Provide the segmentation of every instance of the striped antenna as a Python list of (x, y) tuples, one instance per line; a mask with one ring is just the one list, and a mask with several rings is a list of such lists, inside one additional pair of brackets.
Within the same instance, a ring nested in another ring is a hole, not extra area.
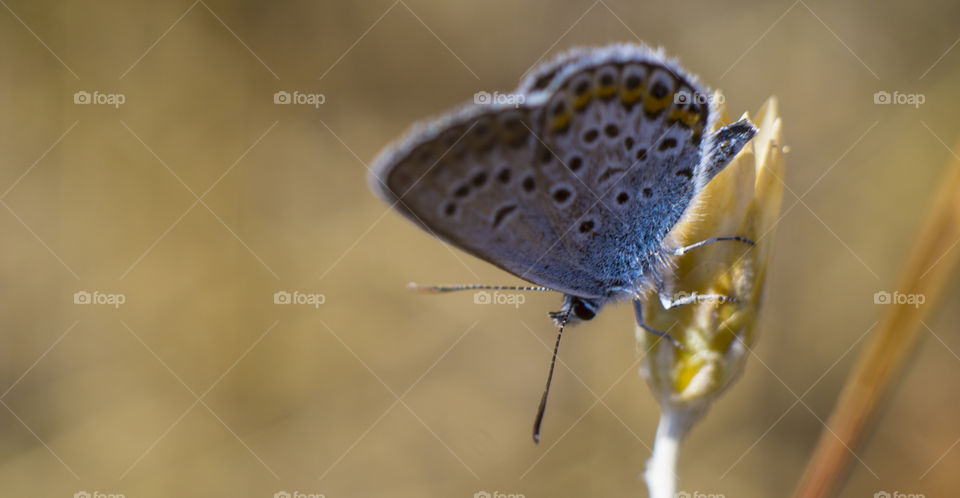
[(551, 291), (555, 290), (547, 287), (537, 286), (510, 286), (494, 285), (472, 284), (436, 285), (431, 285), (425, 286), (410, 282), (407, 286), (410, 290), (421, 293), (430, 294), (475, 290), (503, 290), (526, 291)]
[(563, 311), (558, 313), (555, 316), (559, 317), (557, 337), (555, 344), (545, 387), (538, 408), (534, 423), (533, 432), (533, 439), (535, 444), (538, 444), (540, 440), (540, 435), (548, 397), (553, 377), (563, 330), (568, 321), (572, 310), (572, 306)]

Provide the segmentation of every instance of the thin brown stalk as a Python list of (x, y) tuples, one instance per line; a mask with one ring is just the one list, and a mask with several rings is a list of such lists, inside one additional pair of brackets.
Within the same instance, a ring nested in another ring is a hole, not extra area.
[(829, 429), (822, 432), (808, 465), (794, 493), (794, 498), (820, 498), (835, 495), (847, 476), (853, 452), (857, 449), (888, 387), (901, 371), (908, 354), (924, 329), (921, 322), (934, 309), (944, 287), (960, 261), (960, 245), (956, 244), (960, 236), (960, 160), (954, 160), (948, 167), (940, 190), (934, 201), (914, 247), (907, 259), (896, 289), (902, 293), (924, 295), (927, 301), (921, 306), (891, 304), (885, 307), (881, 322), (873, 338), (858, 360), (842, 391), (837, 405), (828, 422)]

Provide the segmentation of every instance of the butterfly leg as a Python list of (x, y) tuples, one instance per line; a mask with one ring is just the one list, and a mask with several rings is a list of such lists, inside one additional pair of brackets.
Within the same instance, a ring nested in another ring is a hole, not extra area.
[(695, 292), (676, 292), (671, 296), (666, 287), (662, 279), (658, 276), (654, 274), (653, 278), (662, 307), (667, 310), (677, 307), (687, 305), (703, 302), (715, 302), (718, 304), (722, 304), (730, 302), (737, 302), (737, 297), (721, 294), (702, 294)]
[(754, 247), (755, 242), (745, 237), (739, 236), (724, 236), (722, 237), (714, 237), (710, 238), (685, 246), (673, 249), (672, 248), (673, 255), (680, 256), (692, 250), (715, 242), (726, 241), (735, 241), (744, 243)]
[(642, 301), (638, 299), (634, 299), (633, 303), (637, 324), (645, 331), (667, 340), (677, 349), (684, 349), (681, 343), (675, 338), (667, 332), (661, 331), (648, 326), (643, 319), (642, 306)]
[(730, 303), (738, 301), (736, 297), (722, 294), (700, 294), (695, 291), (690, 293), (683, 293), (674, 297), (673, 299), (661, 295), (661, 303), (665, 309), (670, 309), (681, 306), (704, 302), (714, 302), (719, 305), (720, 304)]

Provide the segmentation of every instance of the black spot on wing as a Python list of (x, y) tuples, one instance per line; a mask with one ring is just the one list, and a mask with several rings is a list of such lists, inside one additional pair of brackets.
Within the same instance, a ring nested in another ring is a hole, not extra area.
[(505, 220), (506, 220), (508, 216), (515, 212), (518, 208), (516, 204), (508, 204), (498, 208), (495, 213), (493, 223), (494, 228), (500, 227)]

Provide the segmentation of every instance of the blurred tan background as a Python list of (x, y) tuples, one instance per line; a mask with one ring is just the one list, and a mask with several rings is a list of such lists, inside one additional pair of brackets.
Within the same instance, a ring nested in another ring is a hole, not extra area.
[[(517, 279), (428, 237), (375, 199), (367, 190), (365, 164), (411, 123), (471, 99), (475, 91), (510, 91), (533, 63), (573, 46), (642, 39), (665, 48), (712, 86), (724, 89), (731, 114), (756, 110), (769, 95), (779, 96), (788, 145), (786, 191), (760, 341), (745, 375), (692, 433), (681, 456), (681, 489), (734, 497), (785, 496), (793, 488), (847, 373), (883, 308), (873, 303), (873, 293), (892, 288), (939, 177), (959, 150), (960, 4), (947, 1), (878, 5), (873, 2), (639, 2), (616, 0), (433, 2), (420, 0), (340, 2), (83, 2), (4, 0), (0, 9), (0, 234), (0, 359), (0, 495), (69, 497), (78, 491), (121, 494), (128, 498), (179, 496), (272, 496), (279, 491), (340, 497), (471, 497), (479, 491), (538, 496), (647, 496), (639, 475), (648, 456), (659, 410), (637, 372), (630, 306), (612, 308), (566, 335), (540, 446), (529, 439), (555, 333), (545, 314), (558, 306), (558, 295), (528, 295), (523, 306), (478, 306), (469, 293), (431, 297), (406, 292), (405, 283), (517, 283)], [(896, 386), (841, 495), (868, 497), (881, 490), (951, 497), (960, 486), (959, 344), (955, 278), (944, 307), (933, 314), (907, 374)], [(874, 104), (879, 90), (924, 95), (923, 106)], [(276, 291), (324, 295), (322, 306), (273, 304)], [(275, 91), (324, 95), (320, 106), (273, 104)], [(73, 103), (77, 91), (124, 95), (122, 106)], [(123, 305), (73, 304), (77, 291), (124, 296)]]

